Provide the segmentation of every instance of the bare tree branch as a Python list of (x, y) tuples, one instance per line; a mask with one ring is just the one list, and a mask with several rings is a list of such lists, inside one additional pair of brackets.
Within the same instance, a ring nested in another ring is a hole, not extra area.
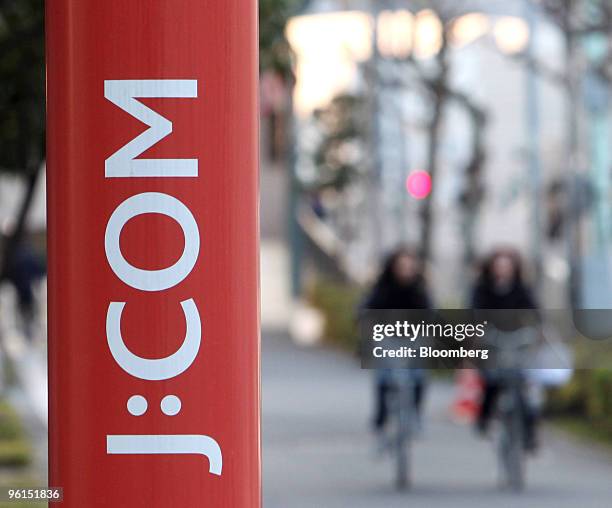
[(525, 64), (527, 67), (551, 82), (564, 87), (568, 87), (568, 80), (566, 75), (563, 71), (558, 71), (549, 67), (540, 61), (526, 53), (520, 53), (512, 57), (517, 61)]

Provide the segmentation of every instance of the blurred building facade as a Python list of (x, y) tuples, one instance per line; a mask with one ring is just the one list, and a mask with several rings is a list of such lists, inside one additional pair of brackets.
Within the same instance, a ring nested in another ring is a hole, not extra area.
[[(465, 265), (466, 219), (474, 220), (473, 249), (476, 257), (499, 245), (514, 246), (523, 253), (534, 276), (539, 275), (539, 290), (548, 307), (566, 306), (571, 267), (571, 251), (579, 245), (582, 306), (593, 299), (593, 279), (609, 263), (605, 255), (610, 238), (608, 195), (611, 162), (607, 150), (607, 88), (598, 87), (587, 76), (580, 88), (579, 107), (569, 112), (566, 87), (558, 78), (567, 70), (565, 41), (558, 28), (526, 2), (517, 0), (505, 2), (466, 2), (453, 14), (462, 18), (462, 23), (455, 23), (448, 55), (448, 87), (484, 112), (486, 123), (482, 130), (483, 159), (481, 175), (483, 194), (474, 218), (467, 217), (460, 198), (472, 181), (466, 178), (473, 142), (472, 120), (461, 101), (450, 100), (445, 104), (437, 153), (438, 169), (433, 185), (433, 249), (428, 268), (440, 306), (461, 305), (465, 299), (470, 267)], [(297, 124), (298, 155), (296, 172), (307, 185), (317, 172), (312, 150), (318, 139), (313, 116), (341, 93), (365, 97), (371, 106), (364, 153), (370, 173), (339, 193), (323, 191), (327, 208), (325, 221), (335, 235), (344, 266), (359, 281), (368, 280), (381, 256), (398, 243), (419, 243), (422, 203), (406, 193), (405, 178), (414, 169), (427, 169), (428, 121), (432, 110), (412, 62), (429, 72), (439, 43), (434, 20), (418, 29), (419, 16), (432, 18), (432, 10), (397, 11), (401, 3), (328, 1), (311, 2), (307, 10), (289, 23), (287, 33), (297, 58), (297, 81), (294, 95)], [(567, 223), (576, 212), (581, 238), (573, 246), (568, 244)], [(568, 122), (575, 122), (579, 140), (575, 154), (568, 151)], [(590, 306), (606, 306), (601, 294), (611, 285), (600, 283), (598, 293)], [(545, 62), (546, 72), (526, 63), (532, 61)], [(582, 197), (570, 194), (570, 187), (578, 187)], [(444, 7), (445, 2), (431, 2), (432, 6)]]

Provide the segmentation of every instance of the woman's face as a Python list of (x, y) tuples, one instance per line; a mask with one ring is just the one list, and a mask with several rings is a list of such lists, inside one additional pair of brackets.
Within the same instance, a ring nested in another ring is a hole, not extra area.
[(409, 254), (401, 254), (396, 259), (393, 266), (393, 274), (395, 278), (399, 283), (406, 284), (412, 282), (419, 273), (419, 262), (415, 257)]
[(497, 283), (504, 284), (512, 282), (516, 276), (516, 269), (514, 261), (509, 255), (501, 254), (494, 259), (491, 268), (492, 276)]

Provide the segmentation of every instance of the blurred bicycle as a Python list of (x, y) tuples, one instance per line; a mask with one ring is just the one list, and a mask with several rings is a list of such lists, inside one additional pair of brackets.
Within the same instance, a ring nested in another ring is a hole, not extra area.
[(422, 369), (397, 368), (386, 370), (389, 387), (386, 394), (388, 410), (387, 420), (384, 428), (379, 433), (381, 451), (388, 453), (393, 458), (394, 474), (394, 484), (398, 490), (405, 490), (411, 486), (411, 457), (412, 443), (421, 430), (420, 401), (421, 396), (420, 392), (425, 374)]
[(535, 448), (535, 411), (537, 388), (529, 380), (525, 370), (530, 366), (530, 356), (536, 343), (537, 331), (529, 326), (509, 332), (496, 331), (486, 340), (495, 352), (495, 370), (485, 371), (484, 376), (494, 377), (498, 390), (495, 399), (494, 413), (499, 423), (496, 443), (499, 468), (500, 485), (515, 492), (523, 490), (525, 486), (525, 471), (526, 453)]
[[(418, 423), (418, 409), (424, 396), (426, 380), (425, 372), (421, 369), (410, 369), (401, 361), (391, 361), (377, 369), (375, 379), (375, 408), (373, 422), (379, 445), (380, 451), (391, 452), (395, 460), (395, 484), (400, 489), (404, 489), (410, 484), (410, 445), (415, 433), (415, 427)], [(376, 310), (378, 322), (392, 322), (393, 313), (401, 309), (430, 309), (432, 306), (423, 271), (423, 262), (416, 248), (399, 247), (388, 256), (378, 278), (358, 309), (357, 315), (363, 317), (366, 310)]]

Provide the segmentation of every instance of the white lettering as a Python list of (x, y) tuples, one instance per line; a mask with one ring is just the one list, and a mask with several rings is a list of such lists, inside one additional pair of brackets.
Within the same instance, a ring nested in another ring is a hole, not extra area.
[(107, 99), (134, 117), (149, 126), (147, 130), (126, 144), (106, 160), (105, 167), (105, 177), (198, 177), (198, 159), (135, 159), (140, 155), (171, 133), (173, 129), (172, 122), (143, 104), (136, 98), (197, 98), (197, 80), (183, 80), (106, 80), (104, 84), (104, 94)]

